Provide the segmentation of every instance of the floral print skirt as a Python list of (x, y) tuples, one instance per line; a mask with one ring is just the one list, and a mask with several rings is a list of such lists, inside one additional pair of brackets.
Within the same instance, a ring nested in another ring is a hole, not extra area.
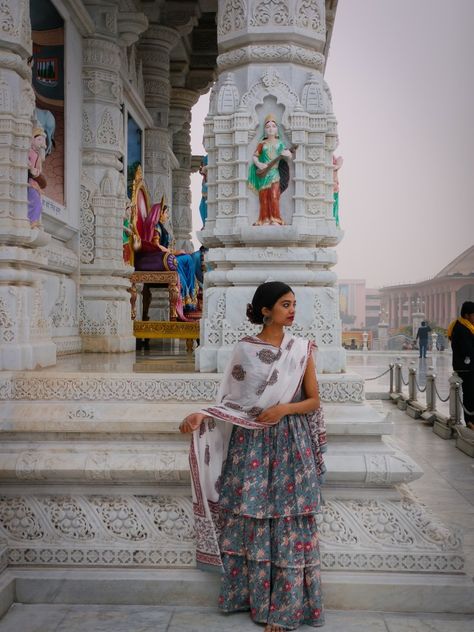
[(249, 610), (254, 622), (275, 624), (287, 629), (294, 629), (303, 624), (320, 627), (324, 622), (320, 577), (320, 559), (316, 514), (320, 511), (321, 497), (309, 430), (304, 416), (292, 415), (283, 418), (279, 423), (264, 430), (250, 430), (235, 426), (231, 438), (227, 457), (222, 473), (219, 505), (221, 524), (220, 545), (223, 567), (219, 605), (226, 612)]

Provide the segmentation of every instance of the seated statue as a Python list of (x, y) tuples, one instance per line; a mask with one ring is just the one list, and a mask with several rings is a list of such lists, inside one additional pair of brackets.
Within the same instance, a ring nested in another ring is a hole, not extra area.
[(200, 276), (201, 272), (201, 252), (188, 254), (183, 251), (176, 251), (171, 248), (169, 233), (165, 226), (169, 219), (169, 210), (163, 199), (160, 203), (150, 206), (148, 192), (144, 183), (141, 168), (138, 166), (133, 185), (131, 217), (132, 230), (135, 238), (133, 245), (135, 271), (175, 271), (179, 274), (180, 288), (180, 299), (177, 313), (182, 317), (187, 312), (196, 311), (198, 304), (198, 295), (199, 283), (196, 275), (197, 267)]

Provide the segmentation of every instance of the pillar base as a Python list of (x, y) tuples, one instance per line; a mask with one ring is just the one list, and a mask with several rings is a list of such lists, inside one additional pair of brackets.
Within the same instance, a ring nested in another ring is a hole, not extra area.
[(122, 353), (135, 351), (136, 347), (136, 338), (132, 335), (109, 335), (100, 337), (94, 336), (82, 336), (82, 348), (83, 352), (102, 353)]
[(56, 364), (56, 345), (52, 341), (34, 342), (22, 344), (0, 345), (0, 370), (31, 370), (43, 367), (51, 366)]

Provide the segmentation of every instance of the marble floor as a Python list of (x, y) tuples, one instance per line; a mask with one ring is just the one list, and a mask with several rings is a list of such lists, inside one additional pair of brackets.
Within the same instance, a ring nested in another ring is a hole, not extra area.
[[(0, 622), (0, 632), (235, 632), (251, 632), (264, 629), (263, 627), (252, 623), (246, 613), (227, 615), (220, 614), (217, 610), (209, 608), (166, 607), (144, 606), (28, 605), (15, 604)], [(461, 615), (438, 615), (422, 614), (412, 615), (369, 612), (327, 611), (324, 632), (473, 632), (473, 618)], [(302, 632), (308, 632), (314, 628), (303, 626), (298, 629)]]

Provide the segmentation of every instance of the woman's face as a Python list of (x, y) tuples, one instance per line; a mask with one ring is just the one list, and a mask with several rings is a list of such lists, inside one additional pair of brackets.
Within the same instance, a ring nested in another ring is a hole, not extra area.
[(263, 313), (271, 318), (272, 322), (278, 325), (285, 326), (291, 326), (293, 323), (295, 315), (296, 302), (294, 292), (288, 292), (279, 298), (271, 310), (263, 309)]
[(274, 138), (277, 136), (278, 130), (276, 123), (274, 121), (270, 120), (265, 125), (265, 134), (267, 138), (270, 137)]
[(160, 220), (162, 223), (166, 223), (169, 219), (169, 214), (168, 207), (165, 206), (160, 216)]

